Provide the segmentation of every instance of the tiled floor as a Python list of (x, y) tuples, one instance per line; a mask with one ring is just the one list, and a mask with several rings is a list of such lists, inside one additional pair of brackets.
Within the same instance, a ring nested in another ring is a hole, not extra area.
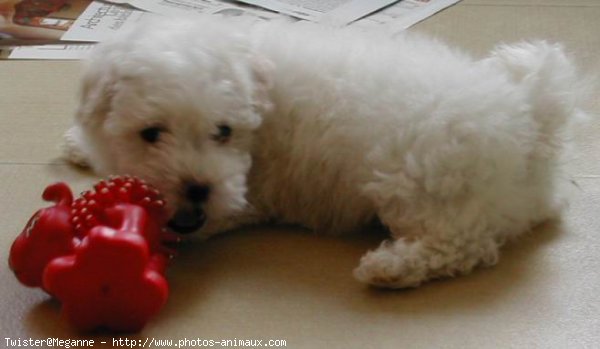
[[(372, 237), (335, 239), (283, 228), (270, 228), (219, 237), (200, 246), (185, 247), (170, 270), (171, 296), (165, 309), (139, 334), (128, 338), (195, 339), (286, 339), (289, 348), (596, 348), (600, 346), (600, 136), (600, 122), (593, 119), (577, 128), (575, 139), (577, 157), (568, 161), (569, 174), (576, 182), (570, 207), (566, 210), (562, 223), (542, 227), (515, 244), (508, 246), (499, 265), (460, 279), (432, 283), (416, 290), (397, 292), (380, 292), (361, 285), (352, 278), (351, 271), (364, 251), (377, 243)], [(1, 61), (0, 66), (0, 218), (4, 230), (0, 237), (0, 261), (6, 261), (10, 244), (29, 216), (41, 206), (40, 191), (45, 185), (56, 180), (65, 180), (78, 190), (85, 188), (96, 179), (64, 164), (59, 160), (61, 135), (67, 127), (74, 108), (79, 65), (75, 62), (17, 62)], [(600, 75), (600, 0), (466, 0), (414, 27), (412, 31), (433, 34), (480, 57), (497, 43), (536, 38), (563, 42), (589, 75)], [(41, 292), (20, 286), (4, 263), (0, 270), (0, 347), (5, 347), (4, 338), (90, 338), (111, 342), (111, 336), (74, 334), (58, 317), (58, 305)], [(590, 102), (590, 110), (600, 114), (600, 98)]]

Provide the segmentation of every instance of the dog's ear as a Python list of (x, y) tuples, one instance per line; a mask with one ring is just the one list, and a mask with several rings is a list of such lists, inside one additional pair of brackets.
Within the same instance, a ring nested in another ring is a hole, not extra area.
[(272, 88), (274, 83), (273, 79), (273, 75), (275, 67), (273, 63), (265, 57), (258, 55), (251, 56), (251, 66), (253, 78), (255, 84), (254, 93), (254, 105), (258, 112), (263, 113), (271, 111), (273, 107), (269, 92)]
[(81, 167), (91, 167), (92, 163), (90, 156), (90, 147), (87, 142), (88, 137), (83, 135), (95, 134), (98, 129), (102, 128), (109, 112), (112, 98), (114, 94), (114, 88), (115, 80), (110, 65), (103, 65), (96, 61), (89, 61), (85, 70), (80, 84), (79, 99), (79, 104), (75, 116), (74, 125), (65, 133), (62, 148), (64, 158), (69, 162)]

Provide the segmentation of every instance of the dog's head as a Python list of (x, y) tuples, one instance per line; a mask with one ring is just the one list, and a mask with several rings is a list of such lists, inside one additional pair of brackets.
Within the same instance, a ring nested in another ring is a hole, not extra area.
[(246, 206), (246, 176), (251, 166), (251, 153), (254, 131), (261, 125), (261, 114), (270, 107), (267, 96), (269, 63), (254, 53), (247, 38), (248, 23), (206, 18), (193, 20), (160, 20), (142, 24), (127, 33), (100, 45), (89, 62), (83, 78), (81, 99), (76, 118), (91, 166), (100, 173), (131, 174), (145, 179), (162, 191), (165, 195), (173, 218), (170, 223), (173, 230), (184, 233), (196, 230), (209, 223), (214, 223), (234, 215)]

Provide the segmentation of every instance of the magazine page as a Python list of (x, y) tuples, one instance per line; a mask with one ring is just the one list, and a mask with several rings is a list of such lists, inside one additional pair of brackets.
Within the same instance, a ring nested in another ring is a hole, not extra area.
[[(216, 0), (105, 0), (110, 3), (120, 4), (126, 4), (145, 11), (166, 15), (174, 15), (200, 13), (222, 14), (229, 15), (253, 15), (267, 20), (277, 18), (285, 15), (300, 19), (308, 20), (331, 25), (357, 25), (367, 28), (380, 27), (385, 26), (394, 31), (401, 31), (446, 8), (461, 0), (332, 0), (319, 1), (313, 0), (240, 0), (241, 2), (252, 5), (254, 7), (242, 6), (239, 1)], [(265, 11), (270, 10), (275, 12)]]
[(108, 0), (108, 2), (120, 4), (126, 4), (141, 10), (158, 14), (175, 16), (179, 15), (208, 14), (218, 14), (232, 16), (248, 15), (258, 17), (267, 20), (280, 17), (280, 15), (258, 7), (242, 4), (236, 1), (218, 0), (125, 0)]
[(387, 22), (390, 31), (397, 33), (406, 29), (446, 8), (458, 3), (461, 0), (403, 0), (397, 5), (390, 8), (387, 15), (391, 17)]
[(324, 1), (304, 0), (239, 0), (243, 2), (258, 6), (305, 20), (336, 25), (345, 25), (368, 15), (398, 1), (399, 0), (372, 0), (368, 1), (362, 0), (328, 0)]
[[(94, 45), (88, 44), (102, 41), (145, 17), (156, 15), (191, 15), (203, 13), (228, 15), (232, 16), (251, 15), (266, 20), (280, 18), (282, 14), (266, 10), (258, 6), (269, 5), (270, 9), (285, 9), (286, 16), (297, 8), (313, 11), (313, 15), (302, 16), (325, 24), (358, 26), (365, 28), (384, 28), (388, 31), (398, 33), (460, 0), (403, 0), (399, 1), (381, 0), (366, 1), (352, 0), (331, 0), (325, 1), (303, 0), (244, 0), (248, 5), (232, 1), (210, 0), (108, 0), (102, 1), (80, 0), (0, 0), (0, 59), (80, 59), (86, 56)], [(50, 43), (55, 45), (31, 45), (37, 43)], [(296, 13), (296, 18), (302, 17)]]
[(93, 2), (90, 0), (0, 0), (0, 46), (30, 44), (53, 43), (59, 42), (63, 36), (79, 16)]
[(153, 14), (149, 13), (126, 6), (119, 5), (97, 1), (93, 1), (86, 9), (75, 21), (66, 33), (62, 36), (62, 40), (67, 41), (75, 41), (98, 42), (103, 41), (118, 32), (118, 31), (134, 24), (142, 18), (146, 16), (152, 16)]
[[(258, 8), (253, 8), (247, 5), (232, 5), (231, 3), (215, 0), (152, 1), (118, 0), (107, 1), (77, 0), (36, 0), (37, 4), (54, 2), (67, 4), (63, 11), (67, 8), (74, 9), (69, 5), (79, 2), (77, 15), (71, 15), (67, 26), (62, 27), (59, 32), (53, 28), (50, 34), (42, 35), (38, 32), (27, 31), (32, 34), (30, 40), (26, 41), (27, 46), (19, 46), (26, 42), (22, 40), (0, 41), (0, 59), (81, 59), (85, 57), (94, 45), (84, 43), (94, 43), (102, 41), (143, 18), (155, 15), (187, 15), (201, 13), (219, 14), (232, 16), (247, 15), (253, 15), (265, 19), (271, 19), (280, 15)], [(29, 9), (36, 9), (26, 2), (32, 0), (11, 0), (11, 5), (26, 3)], [(4, 34), (0, 31), (1, 38), (13, 38), (13, 35)], [(0, 0), (1, 5), (8, 5), (8, 1)], [(45, 38), (51, 34), (51, 41)], [(13, 8), (6, 6), (0, 9)], [(137, 9), (142, 7), (144, 11)], [(56, 45), (46, 45), (51, 43)]]
[(34, 60), (38, 59), (47, 60), (78, 60), (86, 57), (95, 45), (93, 44), (52, 44), (48, 45), (34, 45), (13, 47), (8, 56), (9, 59), (29, 59)]

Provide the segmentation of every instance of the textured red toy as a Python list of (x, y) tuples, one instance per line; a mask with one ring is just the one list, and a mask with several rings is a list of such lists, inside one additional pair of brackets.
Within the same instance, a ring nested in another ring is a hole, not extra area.
[(72, 253), (79, 242), (74, 236), (71, 221), (71, 208), (73, 197), (67, 185), (63, 183), (57, 183), (47, 187), (43, 193), (42, 198), (47, 201), (52, 201), (57, 203), (53, 206), (39, 210), (32, 216), (22, 232), (15, 240), (11, 248), (9, 259), (9, 265), (20, 282), (31, 287), (42, 287), (42, 275), (45, 267), (54, 258)]
[(164, 274), (170, 251), (162, 245), (163, 240), (173, 240), (163, 229), (166, 219), (165, 204), (157, 190), (138, 179), (131, 177), (116, 177), (96, 184), (93, 191), (84, 192), (81, 197), (74, 201), (69, 187), (62, 182), (48, 186), (43, 194), (43, 199), (55, 202), (54, 206), (42, 209), (35, 213), (11, 247), (9, 264), (19, 281), (28, 286), (41, 286), (47, 292), (61, 301), (63, 314), (77, 329), (90, 330), (100, 327), (115, 331), (138, 331), (145, 325), (149, 318), (158, 312), (166, 302), (169, 288)]
[(134, 177), (114, 177), (107, 181), (101, 181), (94, 186), (94, 190), (83, 192), (80, 197), (73, 202), (72, 220), (76, 236), (82, 238), (96, 225), (110, 225), (111, 221), (107, 215), (107, 209), (121, 203), (128, 203), (143, 207), (152, 219), (148, 221), (148, 225), (142, 233), (147, 240), (153, 252), (169, 252), (160, 244), (166, 235), (162, 233), (162, 228), (167, 220), (165, 209), (165, 204), (158, 191), (143, 181)]

